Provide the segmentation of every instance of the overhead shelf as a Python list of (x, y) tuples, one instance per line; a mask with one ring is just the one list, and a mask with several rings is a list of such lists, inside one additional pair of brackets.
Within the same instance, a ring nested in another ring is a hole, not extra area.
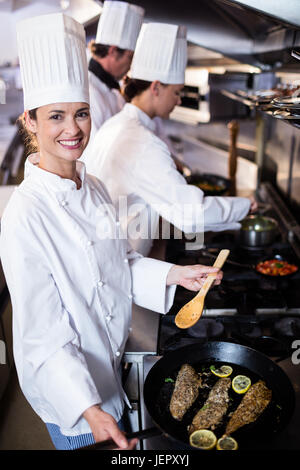
[[(300, 118), (296, 118), (291, 115), (293, 114), (288, 114), (284, 111), (281, 111), (270, 103), (263, 103), (259, 101), (253, 100), (248, 97), (244, 97), (234, 92), (223, 89), (219, 91), (225, 96), (240, 103), (244, 104), (244, 105), (261, 113), (282, 121), (296, 128), (300, 128)], [(286, 115), (283, 114), (286, 113)]]

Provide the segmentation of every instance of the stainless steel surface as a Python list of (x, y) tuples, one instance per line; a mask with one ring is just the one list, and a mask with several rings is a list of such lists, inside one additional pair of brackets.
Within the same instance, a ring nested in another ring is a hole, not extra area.
[[(300, 23), (295, 12), (297, 8), (297, 0), (290, 0), (286, 2), (270, 0), (263, 1), (255, 0), (202, 0), (198, 2), (191, 0), (186, 0), (183, 5), (180, 0), (166, 0), (162, 2), (155, 2), (151, 0), (136, 0), (137, 4), (143, 6), (146, 11), (145, 21), (156, 21), (188, 25), (188, 40), (194, 44), (222, 54), (237, 61), (258, 66), (265, 70), (277, 67), (290, 59), (289, 54), (284, 54), (285, 50), (295, 48), (298, 44), (297, 31), (292, 30), (299, 28)], [(194, 65), (201, 65), (201, 60), (199, 63)]]
[(284, 238), (288, 237), (289, 242), (294, 250), (297, 256), (300, 257), (300, 227), (298, 223), (290, 211), (284, 203), (274, 188), (270, 183), (266, 182), (262, 183), (259, 189), (258, 194), (260, 198), (263, 202), (272, 204), (272, 208), (277, 214), (280, 221), (279, 228), (281, 233)]
[(251, 9), (264, 14), (270, 17), (276, 18), (280, 20), (295, 26), (300, 26), (300, 17), (295, 13), (299, 11), (299, 1), (297, 0), (273, 1), (275, 0), (225, 0), (225, 2), (230, 4), (234, 4)]
[(274, 240), (278, 232), (278, 225), (276, 221), (272, 218), (259, 215), (251, 215), (241, 221), (240, 238), (241, 246), (260, 247), (265, 246), (271, 244)]
[[(128, 414), (131, 430), (135, 432), (145, 428), (145, 419), (142, 412), (143, 394), (143, 387), (145, 378), (144, 371), (144, 362), (147, 357), (157, 354), (157, 344), (159, 321), (160, 314), (138, 306), (133, 305), (132, 314), (132, 325), (128, 340), (125, 347), (125, 352), (123, 357), (123, 361), (130, 369), (127, 379), (124, 385), (124, 389), (131, 405), (131, 409)], [(163, 258), (163, 252), (153, 252), (153, 257)], [(137, 447), (138, 450), (143, 449), (143, 442), (140, 442)]]
[(140, 354), (152, 354), (156, 353), (157, 347), (157, 337), (159, 321), (159, 314), (143, 308), (134, 305), (132, 315), (132, 329), (129, 336), (125, 349), (125, 354), (129, 353)]

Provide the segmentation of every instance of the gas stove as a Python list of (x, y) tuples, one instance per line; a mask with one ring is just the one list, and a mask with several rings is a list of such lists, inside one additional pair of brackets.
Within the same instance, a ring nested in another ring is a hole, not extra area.
[(169, 240), (166, 252), (166, 260), (180, 265), (195, 264), (212, 264), (218, 253), (221, 249), (226, 248), (230, 250), (230, 255), (222, 270), (224, 274), (222, 283), (209, 291), (206, 297), (205, 306), (201, 320), (193, 327), (186, 330), (179, 329), (175, 324), (175, 316), (182, 306), (193, 298), (195, 294), (182, 288), (178, 287), (172, 308), (167, 315), (161, 316), (158, 343), (158, 351), (160, 355), (166, 352), (191, 343), (212, 340), (226, 340), (250, 346), (270, 356), (289, 357), (293, 341), (300, 338), (300, 270), (291, 277), (283, 278), (268, 278), (256, 272), (254, 267), (263, 257), (271, 257), (278, 254), (300, 265), (300, 261), (289, 243), (281, 239), (280, 234), (273, 244), (265, 249), (249, 249), (239, 245), (239, 232), (206, 233), (204, 249), (185, 251), (185, 245), (184, 240)]
[[(158, 359), (168, 352), (194, 343), (203, 344), (208, 341), (228, 341), (248, 346), (265, 354), (279, 365), (288, 376), (294, 388), (296, 397), (296, 407), (293, 418), (286, 429), (271, 442), (270, 449), (284, 450), (289, 449), (300, 450), (299, 424), (300, 414), (300, 384), (299, 363), (292, 358), (298, 357), (296, 353), (300, 346), (300, 270), (292, 276), (284, 278), (268, 278), (255, 271), (254, 267), (261, 260), (278, 254), (300, 266), (300, 246), (291, 235), (291, 229), (300, 234), (296, 223), (277, 198), (276, 203), (267, 215), (274, 218), (279, 222), (280, 228), (277, 239), (269, 247), (251, 249), (240, 245), (238, 231), (232, 231), (216, 233), (205, 233), (203, 249), (185, 250), (185, 240), (168, 240), (166, 252), (166, 261), (181, 265), (196, 264), (212, 265), (220, 250), (226, 248), (230, 250), (230, 256), (222, 269), (224, 274), (222, 283), (209, 291), (206, 297), (204, 310), (200, 322), (186, 330), (179, 329), (175, 324), (175, 316), (182, 306), (193, 298), (195, 294), (180, 287), (177, 288), (174, 304), (168, 314), (160, 316), (160, 322), (157, 346), (158, 356), (145, 358), (145, 375)], [(144, 448), (159, 450), (173, 449), (169, 440), (162, 436), (144, 441)], [(271, 189), (264, 202), (272, 202), (276, 196)], [(146, 409), (144, 410), (146, 427), (153, 425)], [(271, 193), (272, 199), (267, 200)]]

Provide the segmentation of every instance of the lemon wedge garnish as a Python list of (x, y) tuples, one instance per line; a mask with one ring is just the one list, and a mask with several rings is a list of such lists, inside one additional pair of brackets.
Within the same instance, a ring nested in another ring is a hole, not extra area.
[(216, 448), (218, 450), (236, 450), (238, 449), (238, 445), (237, 441), (233, 438), (229, 436), (224, 436), (217, 441), (217, 445)]
[(212, 431), (205, 429), (200, 429), (202, 430), (197, 430), (193, 432), (190, 436), (189, 440), (191, 446), (196, 447), (200, 449), (206, 450), (210, 450), (214, 448), (216, 444), (217, 440), (217, 439), (215, 435)]
[(232, 387), (235, 392), (239, 394), (243, 394), (247, 392), (251, 385), (251, 380), (249, 377), (242, 375), (237, 375), (232, 381)]
[(214, 366), (210, 366), (210, 369), (213, 374), (221, 378), (223, 378), (227, 377), (231, 375), (233, 371), (232, 367), (227, 365), (222, 365), (221, 367), (217, 368)]

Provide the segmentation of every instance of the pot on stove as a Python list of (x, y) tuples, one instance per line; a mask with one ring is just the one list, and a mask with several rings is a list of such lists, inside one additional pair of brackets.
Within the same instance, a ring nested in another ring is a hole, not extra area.
[(241, 245), (251, 247), (260, 247), (268, 245), (272, 243), (276, 237), (278, 232), (278, 224), (276, 220), (270, 217), (263, 216), (258, 214), (256, 215), (250, 215), (241, 221), (240, 237), (240, 241)]

